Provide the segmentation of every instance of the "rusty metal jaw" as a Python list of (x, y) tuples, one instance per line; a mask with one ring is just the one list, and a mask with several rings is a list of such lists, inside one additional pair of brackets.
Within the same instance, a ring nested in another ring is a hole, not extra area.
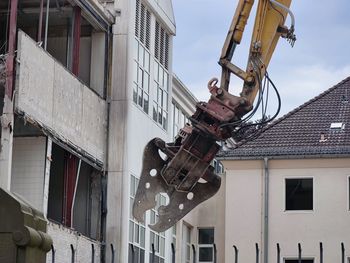
[[(186, 150), (180, 147), (177, 152), (172, 152), (171, 149), (174, 145), (168, 144), (156, 137), (147, 144), (144, 151), (142, 171), (133, 207), (133, 215), (138, 221), (143, 221), (143, 216), (146, 211), (156, 207), (156, 196), (162, 193), (168, 195), (169, 201), (166, 206), (159, 206), (158, 211), (159, 218), (155, 225), (148, 225), (153, 230), (159, 232), (163, 232), (172, 226), (200, 203), (208, 199), (212, 196), (219, 190), (221, 183), (221, 178), (214, 173), (213, 167), (202, 163), (189, 153), (185, 155)], [(188, 166), (196, 163), (197, 168), (184, 172), (186, 166), (186, 162)], [(170, 173), (175, 170), (171, 163), (178, 164), (182, 164), (182, 167), (176, 167), (177, 173)], [(165, 160), (159, 155), (159, 149), (168, 156)], [(205, 182), (198, 181), (202, 177)], [(193, 178), (198, 178), (193, 181)]]

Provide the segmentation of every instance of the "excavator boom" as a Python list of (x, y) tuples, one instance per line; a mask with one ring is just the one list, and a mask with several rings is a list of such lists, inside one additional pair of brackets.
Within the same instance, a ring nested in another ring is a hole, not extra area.
[[(199, 102), (196, 106), (196, 111), (190, 118), (191, 123), (181, 129), (174, 142), (168, 144), (159, 138), (155, 138), (146, 145), (143, 157), (143, 165), (139, 183), (133, 207), (133, 215), (137, 220), (142, 221), (144, 213), (156, 206), (156, 194), (165, 193), (169, 196), (168, 205), (158, 207), (159, 218), (155, 225), (150, 225), (151, 229), (161, 232), (169, 228), (199, 204), (211, 197), (219, 190), (221, 183), (221, 177), (214, 173), (214, 169), (210, 164), (221, 147), (218, 143), (240, 134), (241, 140), (248, 136), (244, 132), (243, 126), (248, 128), (246, 115), (252, 115), (255, 111), (253, 105), (258, 93), (259, 101), (264, 88), (262, 83), (264, 77), (270, 80), (267, 74), (267, 67), (280, 37), (286, 38), (293, 44), (296, 39), (294, 33), (294, 17), (289, 8), (292, 0), (259, 0), (248, 58), (246, 70), (241, 69), (231, 62), (236, 47), (240, 44), (244, 30), (255, 0), (240, 0), (239, 2), (223, 47), (219, 62), (222, 68), (220, 87), (216, 78), (209, 81), (208, 88), (211, 96), (208, 102)], [(243, 87), (240, 96), (236, 96), (229, 93), (229, 86), (231, 73), (243, 79)], [(288, 28), (284, 25), (288, 12), (292, 17), (292, 25)]]

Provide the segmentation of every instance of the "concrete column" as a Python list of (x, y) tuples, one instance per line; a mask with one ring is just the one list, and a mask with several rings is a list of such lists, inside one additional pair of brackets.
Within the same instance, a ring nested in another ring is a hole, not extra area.
[[(131, 45), (128, 40), (129, 36), (129, 27), (133, 25), (132, 11), (129, 10), (129, 6), (135, 5), (135, 1), (116, 1), (116, 8), (120, 9), (121, 13), (116, 19), (116, 23), (113, 27), (113, 44), (111, 88), (108, 97), (110, 103), (109, 112), (108, 166), (107, 201), (108, 211), (106, 221), (106, 242), (108, 248), (112, 243), (116, 251), (115, 263), (123, 263), (127, 262), (128, 254), (128, 204), (129, 206), (128, 188), (129, 176), (126, 157), (128, 151), (127, 147), (128, 135), (127, 129), (128, 121), (128, 93), (132, 87), (128, 83), (129, 66), (128, 59), (128, 50)], [(111, 262), (111, 252), (107, 249), (106, 258), (106, 262)]]
[(52, 140), (49, 136), (47, 139), (46, 157), (44, 181), (43, 196), (43, 214), (46, 218), (47, 216), (48, 206), (49, 188), (50, 174), (50, 170), (52, 158), (51, 159), (52, 149)]
[(0, 163), (0, 187), (7, 190), (10, 190), (11, 182), (12, 155), (13, 141), (14, 118), (13, 107), (13, 101), (11, 101), (9, 97), (5, 93), (3, 113), (1, 117), (1, 128)]

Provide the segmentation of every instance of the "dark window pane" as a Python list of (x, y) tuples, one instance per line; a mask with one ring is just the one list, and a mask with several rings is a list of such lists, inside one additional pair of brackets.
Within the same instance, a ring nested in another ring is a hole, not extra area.
[(199, 261), (202, 262), (212, 262), (213, 258), (213, 248), (207, 247), (209, 248), (199, 248)]
[[(298, 259), (287, 259), (286, 258), (285, 263), (299, 263)], [(302, 258), (301, 263), (312, 263), (314, 262), (313, 259), (303, 259)]]
[(146, 113), (148, 113), (149, 105), (149, 98), (148, 94), (144, 92), (143, 95), (144, 102), (143, 104), (143, 108)]
[(140, 249), (138, 247), (134, 246), (134, 255), (136, 262), (139, 262), (139, 257)]
[(132, 258), (132, 250), (131, 245), (129, 245), (128, 258), (128, 263), (133, 263)]
[(153, 106), (153, 120), (157, 121), (158, 112), (157, 111), (157, 107), (158, 109), (157, 104), (154, 103)]
[(199, 229), (199, 238), (198, 243), (201, 244), (213, 244), (214, 242), (214, 229), (212, 228), (208, 229)]
[(145, 261), (145, 251), (141, 249), (140, 250), (140, 258), (139, 262), (142, 263), (146, 262)]
[(138, 91), (138, 103), (141, 107), (142, 106), (143, 96), (143, 92), (141, 88), (139, 88)]
[(313, 208), (313, 181), (312, 177), (307, 179), (286, 179), (286, 210), (312, 210)]

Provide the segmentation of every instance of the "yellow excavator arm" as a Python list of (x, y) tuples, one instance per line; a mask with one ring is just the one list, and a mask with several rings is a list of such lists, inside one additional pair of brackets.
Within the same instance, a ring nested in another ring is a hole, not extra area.
[[(235, 49), (240, 43), (255, 0), (239, 0), (239, 2), (223, 47), (219, 62), (222, 68), (222, 73), (219, 88), (217, 84), (219, 79), (212, 79), (208, 85), (211, 96), (208, 102), (199, 102), (196, 106), (196, 111), (190, 118), (191, 123), (181, 129), (174, 142), (166, 143), (159, 138), (155, 138), (146, 145), (143, 157), (143, 165), (138, 188), (133, 207), (133, 215), (137, 220), (142, 221), (144, 213), (156, 206), (156, 194), (165, 193), (169, 196), (169, 204), (158, 207), (159, 221), (149, 227), (155, 231), (162, 232), (169, 228), (199, 204), (213, 196), (221, 186), (221, 178), (215, 174), (214, 169), (210, 164), (221, 147), (218, 143), (233, 137), (235, 141), (252, 139), (257, 136), (260, 128), (278, 114), (278, 112), (271, 118), (263, 117), (261, 122), (254, 124), (248, 122), (254, 114), (259, 106), (263, 104), (264, 93), (267, 84), (271, 83), (279, 98), (278, 92), (267, 73), (267, 67), (280, 37), (286, 38), (293, 46), (296, 39), (294, 32), (294, 17), (289, 8), (292, 0), (259, 0), (249, 52), (246, 70), (241, 69), (231, 62)], [(243, 87), (240, 96), (236, 96), (229, 93), (229, 86), (231, 73), (243, 79)], [(285, 26), (286, 18), (289, 13), (291, 20), (291, 24), (289, 28)], [(163, 152), (166, 157), (160, 156), (159, 151)]]
[[(261, 83), (257, 80), (258, 76), (264, 76), (268, 65), (270, 61), (278, 41), (280, 37), (288, 39), (293, 46), (296, 39), (294, 32), (294, 16), (289, 7), (292, 0), (260, 0), (258, 4), (256, 17), (249, 50), (248, 61), (246, 70), (242, 70), (231, 62), (236, 46), (240, 44), (247, 21), (255, 0), (240, 0), (234, 16), (225, 42), (222, 51), (219, 63), (222, 67), (221, 86), (222, 89), (228, 90), (231, 73), (233, 73), (244, 81), (244, 84), (241, 96), (245, 98), (250, 106), (253, 104)], [(291, 15), (292, 25), (288, 29), (284, 24), (288, 13)]]

